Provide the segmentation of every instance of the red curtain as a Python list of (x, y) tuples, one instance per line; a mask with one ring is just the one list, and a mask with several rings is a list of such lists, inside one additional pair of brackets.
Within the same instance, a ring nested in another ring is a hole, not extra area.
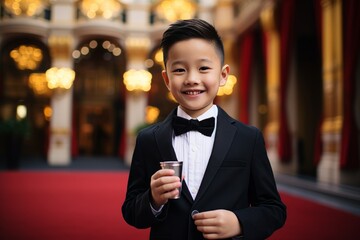
[(119, 140), (118, 152), (118, 156), (122, 159), (124, 159), (125, 155), (126, 139), (126, 135), (125, 128), (122, 132), (122, 133)]
[(248, 31), (244, 36), (241, 43), (240, 50), (240, 80), (239, 78), (240, 84), (240, 109), (239, 118), (243, 123), (248, 124), (249, 122), (249, 97), (250, 87), (251, 67), (253, 51), (253, 41), (254, 43), (253, 31)]
[(279, 124), (279, 133), (278, 150), (279, 158), (281, 162), (290, 162), (292, 153), (291, 148), (291, 139), (288, 124), (287, 111), (286, 107), (287, 99), (287, 90), (289, 74), (289, 69), (291, 42), (291, 31), (293, 23), (294, 8), (295, 0), (288, 0), (280, 2), (280, 14), (279, 18), (280, 36), (280, 87), (279, 85), (280, 97), (279, 102), (280, 104), (279, 109), (280, 113)]
[(344, 81), (343, 105), (344, 109), (344, 114), (342, 130), (341, 152), (340, 159), (340, 165), (341, 169), (351, 169), (359, 167), (358, 150), (357, 128), (355, 120), (355, 101), (356, 69), (357, 59), (359, 58), (360, 28), (360, 1), (356, 0), (347, 0), (343, 2), (343, 44), (343, 63), (344, 69), (343, 73)]

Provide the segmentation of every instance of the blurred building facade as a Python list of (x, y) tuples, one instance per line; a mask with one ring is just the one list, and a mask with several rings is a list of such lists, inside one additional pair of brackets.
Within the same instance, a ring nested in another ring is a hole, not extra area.
[(161, 77), (163, 66), (159, 46), (163, 31), (176, 19), (196, 17), (213, 23), (222, 37), (226, 53), (226, 61), (230, 66), (232, 75), (226, 87), (219, 92), (216, 103), (234, 117), (245, 123), (254, 125), (264, 132), (270, 160), (275, 172), (293, 175), (316, 177), (319, 182), (360, 186), (359, 134), (360, 116), (359, 14), (360, 4), (355, 0), (200, 0), (196, 1), (184, 0), (162, 1), (140, 0), (2, 0), (1, 5), (0, 34), (1, 72), (0, 76), (1, 140), (0, 157), (14, 162), (21, 157), (43, 157), (51, 165), (69, 165), (73, 158), (80, 155), (101, 156), (117, 156), (129, 165), (138, 129), (163, 119), (176, 104), (169, 95)]

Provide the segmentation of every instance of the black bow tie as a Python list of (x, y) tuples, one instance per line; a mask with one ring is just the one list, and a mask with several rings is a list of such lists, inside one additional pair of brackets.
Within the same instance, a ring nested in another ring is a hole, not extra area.
[(174, 132), (176, 136), (180, 135), (189, 131), (198, 131), (203, 134), (207, 136), (211, 136), (214, 129), (215, 122), (215, 118), (213, 117), (199, 121), (195, 119), (188, 120), (177, 116), (176, 115), (173, 119), (172, 123), (174, 130)]

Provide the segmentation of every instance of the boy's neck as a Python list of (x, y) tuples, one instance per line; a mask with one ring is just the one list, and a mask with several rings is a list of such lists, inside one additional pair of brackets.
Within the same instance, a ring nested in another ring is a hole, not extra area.
[[(205, 111), (190, 112), (185, 109), (181, 106), (179, 104), (179, 107), (177, 115), (179, 116), (179, 110), (183, 112), (183, 113), (180, 114), (180, 116), (187, 118), (193, 119), (197, 119), (201, 120), (203, 115), (209, 115), (207, 114), (209, 111), (213, 111), (213, 108), (217, 106), (213, 104), (211, 106), (205, 109), (203, 110)], [(217, 115), (216, 113), (215, 115)], [(199, 118), (200, 116), (200, 119)]]

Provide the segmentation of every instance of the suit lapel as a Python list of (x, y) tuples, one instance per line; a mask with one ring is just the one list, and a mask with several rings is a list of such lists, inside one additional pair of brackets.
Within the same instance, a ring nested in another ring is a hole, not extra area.
[(199, 201), (204, 194), (211, 183), (227, 153), (229, 150), (234, 136), (236, 131), (236, 127), (231, 124), (234, 120), (227, 115), (222, 109), (218, 107), (219, 111), (217, 122), (217, 126), (215, 139), (213, 148), (202, 182), (198, 193), (196, 197), (195, 202)]
[(159, 163), (161, 161), (166, 161), (172, 160), (172, 161), (176, 160), (176, 155), (172, 145), (172, 133), (173, 131), (171, 123), (171, 119), (173, 115), (173, 111), (164, 121), (163, 123), (159, 124), (158, 128), (154, 131), (155, 139), (158, 146), (162, 159), (159, 159)]

